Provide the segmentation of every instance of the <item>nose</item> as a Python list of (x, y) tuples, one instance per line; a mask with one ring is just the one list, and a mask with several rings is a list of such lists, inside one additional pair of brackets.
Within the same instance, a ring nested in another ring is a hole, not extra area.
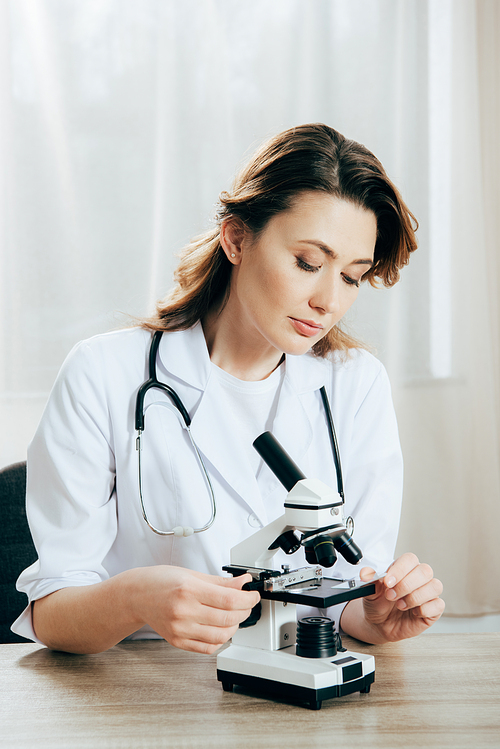
[(341, 289), (339, 279), (330, 275), (322, 280), (321, 285), (318, 285), (310, 299), (309, 304), (312, 308), (324, 314), (333, 314), (341, 312)]

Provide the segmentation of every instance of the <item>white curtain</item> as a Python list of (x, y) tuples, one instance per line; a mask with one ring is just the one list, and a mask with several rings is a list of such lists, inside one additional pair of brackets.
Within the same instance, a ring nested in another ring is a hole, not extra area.
[(419, 220), (419, 249), (394, 290), (365, 288), (347, 323), (385, 362), (392, 380), (406, 464), (405, 500), (399, 548), (420, 554), (443, 580), (449, 615), (500, 613), (500, 589), (495, 571), (500, 567), (500, 371), (499, 78), (500, 7), (494, 0), (163, 0), (0, 0), (0, 249), (1, 367), (0, 371), (1, 465), (23, 458), (57, 371), (72, 344), (85, 337), (129, 322), (127, 315), (145, 315), (170, 286), (176, 251), (210, 222), (219, 191), (228, 187), (236, 168), (263, 138), (295, 124), (323, 120), (376, 152)]

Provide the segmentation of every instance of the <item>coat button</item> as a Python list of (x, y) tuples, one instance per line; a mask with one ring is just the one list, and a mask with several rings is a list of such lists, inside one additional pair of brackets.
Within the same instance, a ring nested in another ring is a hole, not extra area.
[(260, 528), (262, 527), (262, 523), (260, 521), (254, 514), (250, 514), (248, 517), (248, 522), (251, 527), (256, 528)]

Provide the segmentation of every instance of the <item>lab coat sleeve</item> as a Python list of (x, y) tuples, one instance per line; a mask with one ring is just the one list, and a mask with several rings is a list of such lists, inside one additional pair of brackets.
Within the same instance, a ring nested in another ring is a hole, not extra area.
[[(84, 341), (71, 352), (59, 373), (38, 429), (28, 451), (27, 515), (39, 559), (21, 574), (17, 584), (18, 590), (25, 592), (31, 602), (64, 587), (87, 585), (101, 581), (109, 577), (102, 563), (116, 536), (117, 526), (114, 485), (115, 481), (115, 466), (112, 445), (112, 431), (99, 353)], [(17, 633), (37, 641), (31, 622), (31, 605), (12, 626)]]
[(392, 400), (390, 384), (384, 367), (379, 363), (379, 371), (358, 407), (354, 417), (351, 445), (345, 467), (345, 494), (348, 511), (355, 520), (354, 538), (363, 551), (361, 566), (370, 566), (382, 575), (393, 561), (400, 520), (403, 484), (403, 464), (396, 419)]

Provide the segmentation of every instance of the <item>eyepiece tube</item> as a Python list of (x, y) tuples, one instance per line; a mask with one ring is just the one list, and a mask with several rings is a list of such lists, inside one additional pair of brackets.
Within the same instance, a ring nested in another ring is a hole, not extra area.
[(253, 446), (286, 489), (289, 492), (299, 480), (306, 478), (300, 470), (288, 455), (273, 435), (269, 432), (264, 432), (253, 442)]

